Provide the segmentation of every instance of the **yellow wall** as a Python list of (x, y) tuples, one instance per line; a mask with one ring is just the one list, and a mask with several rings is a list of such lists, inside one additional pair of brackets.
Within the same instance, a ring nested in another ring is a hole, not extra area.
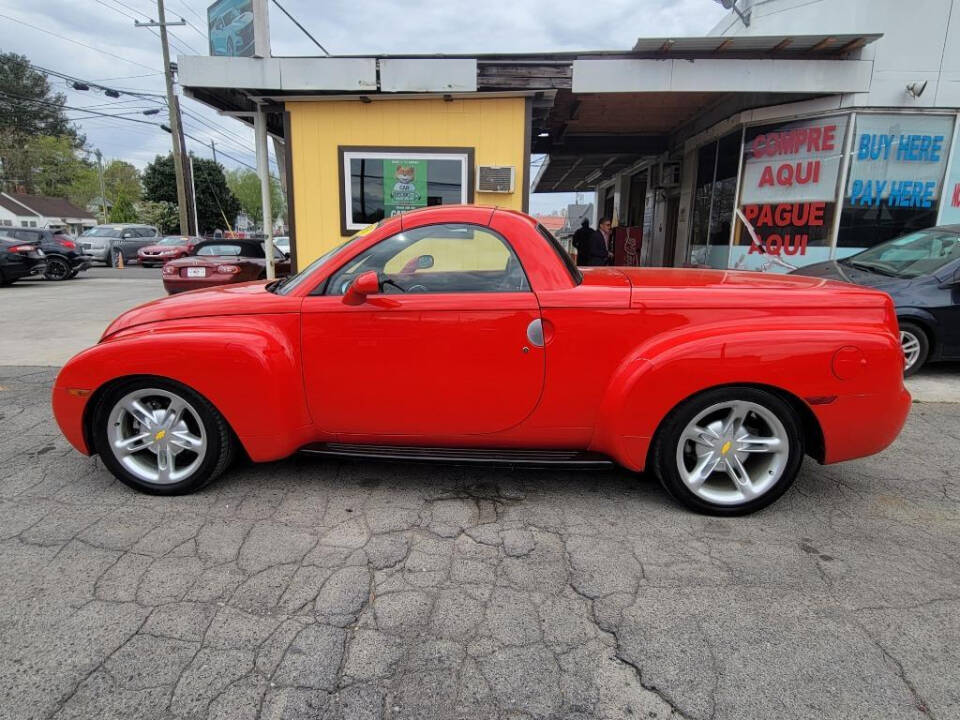
[(474, 147), (474, 172), (477, 165), (513, 165), (516, 169), (515, 193), (475, 193), (474, 203), (522, 209), (523, 189), (529, 181), (526, 176), (527, 160), (524, 144), (525, 116), (525, 98), (478, 98), (447, 102), (442, 99), (386, 100), (363, 103), (358, 100), (321, 102), (309, 101), (286, 102), (290, 116), (290, 125), (297, 259), (300, 268), (341, 241), (340, 210), (342, 202), (338, 163), (338, 146), (457, 147)]

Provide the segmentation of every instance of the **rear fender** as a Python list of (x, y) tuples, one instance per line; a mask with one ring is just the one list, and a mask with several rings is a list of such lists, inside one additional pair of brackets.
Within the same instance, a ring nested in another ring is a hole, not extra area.
[[(65, 435), (80, 452), (92, 453), (84, 423), (100, 393), (110, 382), (129, 376), (156, 376), (178, 381), (203, 395), (222, 413), (253, 461), (262, 461), (284, 457), (312, 439), (312, 423), (304, 398), (299, 360), (299, 314), (282, 314), (276, 315), (205, 318), (134, 327), (77, 355), (59, 372), (54, 389), (54, 412)], [(67, 389), (93, 390), (89, 397), (78, 397)]]
[[(629, 468), (643, 470), (651, 441), (662, 420), (682, 401), (704, 390), (725, 385), (765, 386), (803, 404), (822, 425), (821, 403), (832, 403), (844, 396), (902, 392), (902, 369), (897, 340), (886, 330), (789, 329), (728, 330), (718, 335), (715, 329), (701, 329), (660, 337), (639, 347), (620, 365), (605, 394), (600, 414), (601, 420), (590, 448), (610, 455)], [(867, 364), (857, 375), (842, 381), (832, 370), (833, 356), (843, 347), (859, 347)], [(821, 427), (827, 445), (825, 456), (830, 458), (829, 429)]]

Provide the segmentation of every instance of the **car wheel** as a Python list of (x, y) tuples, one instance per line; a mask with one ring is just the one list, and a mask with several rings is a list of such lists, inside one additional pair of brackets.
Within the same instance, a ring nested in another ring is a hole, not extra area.
[(43, 277), (48, 280), (57, 281), (65, 280), (70, 278), (72, 269), (69, 263), (64, 259), (56, 256), (48, 257), (46, 263), (46, 268)]
[(234, 440), (227, 422), (211, 403), (194, 391), (179, 383), (160, 378), (137, 378), (115, 384), (101, 397), (93, 416), (92, 436), (95, 447), (106, 467), (123, 483), (142, 492), (160, 495), (173, 495), (194, 492), (209, 483), (228, 467), (234, 455)]
[(925, 331), (919, 326), (910, 322), (901, 322), (900, 327), (900, 337), (901, 345), (904, 355), (904, 376), (908, 377), (916, 373), (925, 363), (929, 354), (930, 346), (929, 339)]
[(683, 402), (670, 413), (657, 431), (653, 448), (653, 469), (663, 485), (673, 497), (688, 507), (702, 513), (727, 516), (748, 514), (771, 504), (787, 490), (798, 474), (804, 453), (800, 422), (789, 405), (774, 394), (757, 388), (732, 386), (705, 391)]

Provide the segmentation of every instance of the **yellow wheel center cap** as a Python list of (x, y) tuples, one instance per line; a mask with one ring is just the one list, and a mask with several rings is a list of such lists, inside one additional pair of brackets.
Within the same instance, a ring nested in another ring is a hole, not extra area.
[[(160, 441), (164, 438), (166, 434), (166, 430), (160, 430), (160, 431), (156, 433), (155, 438), (156, 441)], [(724, 452), (726, 452), (725, 449)]]
[(721, 451), (722, 456), (727, 454), (727, 453), (730, 449), (732, 445), (732, 441), (728, 441), (722, 446)]

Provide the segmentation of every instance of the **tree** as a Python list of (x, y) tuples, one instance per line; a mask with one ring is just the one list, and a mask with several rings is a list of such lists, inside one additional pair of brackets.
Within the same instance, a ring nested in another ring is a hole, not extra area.
[[(139, 171), (130, 163), (116, 159), (109, 162), (104, 169), (104, 183), (105, 197), (109, 204), (116, 203), (120, 196), (124, 195), (133, 203), (139, 201), (143, 194)], [(99, 172), (93, 163), (89, 163), (76, 176), (67, 193), (70, 200), (79, 206), (86, 207), (100, 197)]]
[(137, 205), (137, 220), (142, 223), (158, 227), (158, 232), (162, 235), (168, 234), (179, 225), (179, 217), (176, 204), (164, 201), (156, 202), (141, 200)]
[(131, 199), (122, 193), (114, 202), (109, 213), (109, 222), (116, 223), (125, 223), (136, 222), (138, 219), (138, 215)]
[[(6, 191), (22, 189), (27, 192), (41, 192), (49, 194), (63, 194), (73, 178), (66, 180), (64, 174), (68, 170), (79, 172), (80, 162), (72, 152), (82, 147), (84, 139), (66, 116), (64, 109), (65, 95), (52, 92), (46, 75), (32, 68), (27, 57), (11, 53), (0, 53), (0, 161), (3, 171), (0, 184)], [(47, 166), (40, 158), (49, 159), (56, 167), (50, 177), (56, 176), (56, 180), (47, 178), (43, 187), (37, 186), (39, 170)]]
[(4, 183), (6, 191), (21, 190), (30, 193), (54, 196), (68, 196), (78, 177), (85, 171), (87, 164), (79, 158), (70, 138), (47, 136), (31, 136), (21, 138), (19, 147), (2, 149), (4, 170)]
[(44, 135), (70, 138), (74, 149), (83, 146), (83, 139), (65, 115), (63, 106), (67, 98), (62, 93), (53, 93), (46, 75), (32, 68), (27, 57), (13, 53), (0, 53), (0, 128), (24, 136)]
[[(232, 228), (241, 205), (227, 185), (222, 166), (211, 160), (194, 157), (194, 183), (197, 201), (198, 232), (202, 234), (219, 229)], [(155, 202), (167, 202), (176, 205), (177, 197), (172, 155), (158, 156), (145, 169), (142, 176), (145, 199)]]
[[(226, 172), (226, 179), (227, 183), (239, 202), (242, 210), (257, 224), (262, 224), (262, 200), (260, 180), (256, 172), (246, 169), (235, 169)], [(279, 180), (271, 176), (271, 209), (275, 217), (282, 216), (285, 204)]]

